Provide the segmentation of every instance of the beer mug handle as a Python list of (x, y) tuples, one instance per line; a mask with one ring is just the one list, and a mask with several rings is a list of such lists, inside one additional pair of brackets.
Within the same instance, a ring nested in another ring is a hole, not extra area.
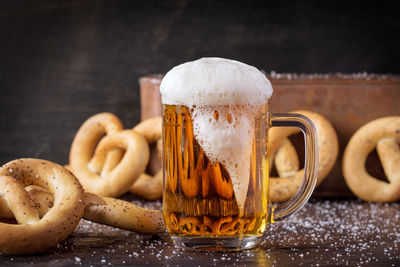
[(303, 181), (295, 196), (286, 202), (278, 204), (273, 208), (272, 219), (274, 221), (278, 221), (282, 220), (296, 212), (303, 207), (310, 197), (315, 187), (317, 179), (318, 159), (318, 143), (316, 130), (314, 125), (311, 120), (304, 116), (299, 114), (274, 113), (270, 115), (269, 123), (271, 127), (296, 127), (300, 129), (304, 135), (305, 145), (305, 152), (304, 175)]

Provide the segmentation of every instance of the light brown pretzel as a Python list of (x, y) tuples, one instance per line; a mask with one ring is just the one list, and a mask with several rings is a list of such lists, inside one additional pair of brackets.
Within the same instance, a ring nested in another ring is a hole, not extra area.
[(162, 118), (160, 117), (156, 117), (148, 119), (147, 119), (143, 121), (134, 127), (133, 130), (139, 133), (144, 136), (148, 143), (152, 143), (157, 141), (161, 138), (162, 132)]
[[(162, 168), (153, 176), (143, 172), (132, 185), (129, 190), (134, 194), (150, 200), (160, 199), (162, 196), (162, 191), (163, 179)], [(161, 132), (162, 122), (161, 117), (155, 117), (143, 121), (132, 129), (134, 131), (140, 134), (145, 138), (149, 145), (153, 143), (157, 142), (158, 159), (161, 160), (162, 148)], [(121, 161), (124, 155), (124, 151), (119, 149), (113, 149), (107, 153), (106, 159), (101, 167), (101, 176), (104, 177), (108, 175)]]
[[(276, 167), (280, 177), (270, 177), (270, 198), (272, 202), (281, 202), (289, 200), (296, 193), (302, 182), (304, 170), (298, 170), (298, 159), (293, 146), (289, 142), (284, 140), (289, 136), (298, 133), (300, 130), (296, 128), (288, 128), (272, 128), (269, 133), (271, 162), (275, 158)], [(309, 118), (314, 124), (317, 130), (319, 159), (318, 160), (318, 169), (317, 184), (318, 186), (328, 174), (334, 165), (338, 154), (338, 139), (335, 130), (328, 120), (318, 113), (303, 110), (292, 112), (301, 114)]]
[[(83, 218), (99, 223), (141, 233), (152, 234), (157, 234), (166, 230), (162, 218), (162, 212), (159, 210), (145, 209), (129, 202), (117, 199), (104, 197), (100, 197), (94, 194), (88, 193), (84, 193), (85, 213), (84, 211)], [(16, 218), (18, 222), (28, 222), (33, 219), (34, 221), (38, 216), (42, 217), (54, 207), (54, 196), (43, 188), (39, 186), (31, 185), (24, 188), (19, 184), (11, 184), (13, 190), (8, 190), (11, 198), (18, 200), (10, 202), (17, 206), (15, 210), (12, 206), (7, 205), (6, 200), (10, 197), (0, 198), (0, 218), (11, 219)], [(0, 185), (3, 185), (2, 177), (5, 177), (16, 183), (14, 178), (5, 176), (0, 176)]]
[[(345, 180), (347, 184), (353, 193), (365, 201), (380, 202), (393, 202), (400, 199), (400, 151), (399, 147), (400, 139), (400, 116), (394, 116), (392, 117), (386, 117), (374, 120), (361, 127), (350, 139), (344, 152), (343, 158), (342, 169)], [(368, 154), (376, 147), (379, 157), (385, 173), (390, 183), (376, 179), (368, 174), (366, 170), (365, 164)]]
[[(162, 197), (163, 183), (163, 177), (162, 168), (153, 176), (149, 175), (145, 173), (142, 174), (133, 185), (130, 190), (134, 194), (147, 199), (153, 200), (158, 199)], [(139, 133), (146, 139), (149, 144), (157, 142), (157, 148), (159, 160), (161, 160), (162, 150), (162, 141), (161, 137), (162, 131), (162, 117), (155, 117), (143, 121), (132, 129)]]
[[(78, 131), (73, 141), (70, 152), (70, 163), (69, 167), (81, 182), (86, 191), (103, 196), (117, 197), (128, 191), (130, 187), (144, 171), (149, 158), (149, 148), (145, 139), (139, 134), (130, 130), (123, 130), (122, 125), (117, 117), (110, 113), (101, 113), (91, 117), (85, 121)], [(106, 160), (106, 156), (109, 152), (114, 153), (118, 153), (118, 149), (124, 151), (122, 159), (118, 158), (118, 164), (114, 163), (105, 164)]]
[(146, 199), (153, 200), (159, 199), (162, 197), (163, 175), (162, 170), (160, 170), (155, 174), (157, 175), (152, 176), (145, 173), (142, 174), (134, 184), (129, 191), (136, 195), (137, 195)]
[[(7, 254), (24, 254), (41, 252), (65, 239), (74, 231), (84, 212), (84, 204), (85, 200), (82, 188), (78, 181), (71, 173), (61, 166), (48, 161), (36, 159), (20, 159), (9, 162), (0, 168), (0, 188), (1, 194), (0, 201), (1, 211), (5, 212), (8, 208), (17, 220), (19, 224), (12, 224), (0, 223), (0, 251)], [(23, 186), (36, 185), (46, 189), (54, 198), (54, 205), (42, 218), (35, 207), (35, 203), (31, 200), (28, 194), (23, 188)]]
[[(43, 188), (39, 186), (33, 185), (26, 186), (25, 188), (20, 184), (18, 184), (14, 191), (10, 192), (15, 196), (12, 197), (18, 197), (21, 193), (26, 194), (27, 192), (28, 202), (33, 203), (29, 207), (33, 208), (40, 218), (44, 216), (54, 205), (54, 196)], [(0, 198), (0, 219), (8, 219), (12, 220), (17, 218), (17, 216), (8, 205), (4, 198)], [(84, 199), (85, 207), (88, 205), (98, 204), (103, 205), (107, 203), (100, 197), (96, 195), (89, 193), (84, 193)], [(27, 212), (25, 207), (18, 212)], [(22, 203), (22, 201), (19, 202)]]
[(286, 138), (282, 143), (276, 153), (274, 163), (279, 177), (292, 177), (298, 172), (300, 168), (300, 164), (295, 147), (293, 145), (290, 141), (290, 140)]
[(106, 204), (91, 204), (86, 207), (84, 218), (96, 222), (107, 225), (141, 233), (156, 234), (164, 232), (165, 230), (163, 219), (162, 211), (143, 208), (126, 201), (106, 197), (102, 197)]

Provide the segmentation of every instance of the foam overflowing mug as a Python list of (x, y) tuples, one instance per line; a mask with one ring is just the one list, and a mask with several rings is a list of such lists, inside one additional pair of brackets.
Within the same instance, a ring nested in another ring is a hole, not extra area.
[[(165, 75), (160, 86), (163, 120), (163, 160), (164, 178), (163, 207), (164, 219), (169, 233), (176, 246), (181, 248), (234, 250), (251, 249), (258, 247), (268, 222), (282, 220), (300, 209), (307, 201), (315, 186), (317, 170), (317, 139), (314, 125), (310, 120), (300, 114), (269, 114), (268, 109), (268, 101), (273, 91), (270, 81), (258, 69), (240, 62), (221, 58), (204, 58), (176, 66)], [(268, 129), (275, 126), (284, 127), (299, 127), (305, 136), (306, 155), (304, 180), (297, 194), (288, 202), (275, 205), (269, 202), (268, 182), (269, 178), (268, 155)]]

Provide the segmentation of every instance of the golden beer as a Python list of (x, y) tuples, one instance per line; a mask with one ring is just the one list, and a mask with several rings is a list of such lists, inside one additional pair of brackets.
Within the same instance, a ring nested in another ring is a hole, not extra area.
[(263, 234), (267, 223), (268, 193), (268, 174), (267, 149), (265, 145), (267, 140), (267, 105), (251, 106), (244, 105), (232, 107), (228, 105), (207, 107), (212, 109), (214, 119), (219, 122), (225, 120), (232, 127), (236, 127), (232, 121), (236, 118), (230, 111), (239, 112), (241, 116), (250, 110), (256, 111), (256, 115), (252, 114), (248, 117), (256, 118), (252, 124), (254, 128), (254, 133), (250, 147), (251, 152), (248, 159), (249, 170), (247, 174), (249, 181), (243, 211), (239, 209), (235, 196), (231, 178), (223, 163), (210, 160), (195, 137), (192, 118), (193, 109), (182, 105), (163, 105), (164, 173), (165, 180), (163, 199), (165, 223), (171, 236), (222, 237), (234, 237), (259, 236)]

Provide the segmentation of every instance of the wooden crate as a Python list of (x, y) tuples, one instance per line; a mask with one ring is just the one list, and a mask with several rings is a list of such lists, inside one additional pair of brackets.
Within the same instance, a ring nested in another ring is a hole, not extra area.
[[(269, 78), (275, 90), (270, 101), (270, 112), (284, 112), (305, 109), (320, 113), (326, 117), (333, 125), (338, 135), (339, 141), (339, 154), (334, 168), (317, 189), (314, 195), (324, 197), (348, 197), (353, 196), (345, 183), (341, 169), (342, 156), (346, 145), (353, 134), (363, 125), (372, 120), (386, 116), (400, 115), (400, 76), (355, 74), (351, 75), (287, 75), (271, 74)], [(367, 162), (369, 172), (374, 176), (384, 176), (377, 156), (373, 153)]]
[[(335, 165), (330, 173), (315, 191), (314, 196), (323, 197), (350, 197), (354, 196), (349, 190), (342, 175), (341, 166), (342, 155), (347, 143), (356, 130), (369, 121), (386, 116), (400, 115), (400, 76), (384, 75), (351, 74), (347, 75), (339, 74), (331, 75), (323, 74), (307, 75), (271, 73), (267, 75), (271, 82), (274, 90), (269, 106), (271, 112), (286, 112), (298, 110), (308, 110), (320, 113), (332, 123), (338, 135), (339, 141), (339, 154)], [(148, 96), (142, 98), (142, 119), (149, 117), (160, 115), (160, 107), (159, 86), (162, 75), (141, 78), (141, 96)], [(373, 176), (382, 177), (383, 173), (377, 155), (373, 153), (367, 160), (368, 170)], [(302, 138), (294, 138), (295, 146), (301, 147)], [(302, 154), (301, 149), (298, 154)]]

